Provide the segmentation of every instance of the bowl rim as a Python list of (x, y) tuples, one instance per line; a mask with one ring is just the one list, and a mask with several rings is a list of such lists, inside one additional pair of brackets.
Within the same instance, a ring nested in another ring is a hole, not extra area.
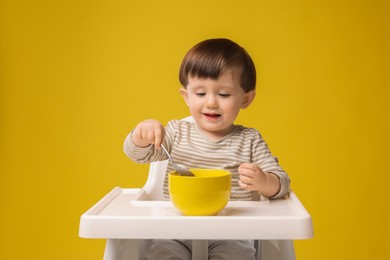
[[(189, 168), (189, 170), (194, 172), (195, 176), (196, 179), (205, 178), (216, 178), (221, 177), (230, 176), (233, 174), (229, 171), (224, 169), (201, 168)], [(180, 177), (181, 178), (194, 178), (194, 176), (185, 176), (179, 175), (176, 171), (172, 171), (168, 173), (168, 176), (174, 178)], [(196, 176), (196, 175), (198, 171), (207, 172), (213, 171), (217, 171), (218, 172), (214, 175), (202, 176)]]

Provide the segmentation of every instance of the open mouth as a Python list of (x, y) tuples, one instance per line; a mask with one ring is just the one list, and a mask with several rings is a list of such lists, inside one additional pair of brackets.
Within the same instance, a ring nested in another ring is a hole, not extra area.
[(222, 116), (221, 115), (221, 114), (208, 113), (204, 113), (205, 117), (209, 119), (216, 119)]

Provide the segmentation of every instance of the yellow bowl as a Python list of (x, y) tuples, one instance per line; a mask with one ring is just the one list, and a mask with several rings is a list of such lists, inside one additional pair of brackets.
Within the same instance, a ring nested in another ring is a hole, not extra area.
[(228, 202), (230, 196), (231, 180), (231, 173), (225, 170), (213, 169), (189, 169), (194, 173), (195, 177), (181, 176), (176, 172), (169, 172), (169, 191), (171, 200), (175, 207), (185, 215), (199, 216), (212, 215), (216, 215), (219, 211), (225, 207)]

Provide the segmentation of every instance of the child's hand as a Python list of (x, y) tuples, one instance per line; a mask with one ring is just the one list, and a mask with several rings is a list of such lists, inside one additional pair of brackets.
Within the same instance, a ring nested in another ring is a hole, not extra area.
[(145, 147), (151, 144), (154, 144), (156, 148), (160, 148), (160, 146), (165, 135), (165, 129), (163, 125), (158, 121), (153, 119), (149, 119), (141, 122), (137, 125), (132, 134), (132, 140), (135, 145), (139, 147)]
[(242, 189), (256, 191), (261, 194), (267, 197), (271, 197), (277, 194), (280, 189), (280, 180), (275, 174), (269, 173), (264, 172), (258, 165), (251, 163), (242, 163), (238, 169), (238, 173), (240, 174), (239, 179), (239, 184)]

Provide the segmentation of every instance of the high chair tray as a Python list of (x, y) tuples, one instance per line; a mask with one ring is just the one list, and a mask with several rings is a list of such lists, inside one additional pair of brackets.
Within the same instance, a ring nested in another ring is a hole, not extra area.
[(184, 216), (167, 201), (141, 201), (143, 189), (125, 189), (116, 187), (80, 217), (79, 237), (90, 238), (135, 239), (270, 239), (286, 239), (290, 240), (311, 238), (313, 234), (311, 217), (292, 191), (288, 199), (281, 199), (259, 202), (230, 202), (217, 216)]

